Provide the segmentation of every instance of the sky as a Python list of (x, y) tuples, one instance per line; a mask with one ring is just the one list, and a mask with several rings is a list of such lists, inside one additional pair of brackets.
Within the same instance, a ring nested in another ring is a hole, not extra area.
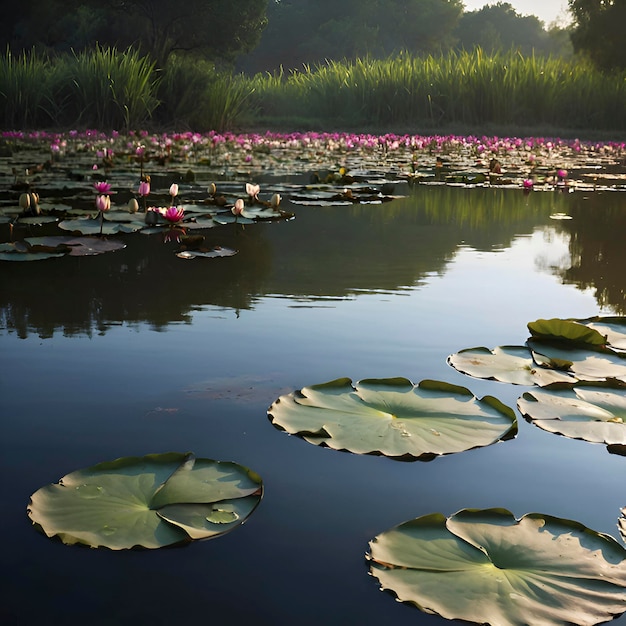
[[(520, 15), (535, 15), (544, 22), (546, 27), (550, 25), (554, 20), (559, 19), (560, 24), (565, 18), (565, 23), (570, 20), (567, 11), (567, 0), (502, 0), (509, 2)], [(466, 11), (473, 11), (481, 8), (486, 4), (496, 4), (498, 0), (463, 0)]]

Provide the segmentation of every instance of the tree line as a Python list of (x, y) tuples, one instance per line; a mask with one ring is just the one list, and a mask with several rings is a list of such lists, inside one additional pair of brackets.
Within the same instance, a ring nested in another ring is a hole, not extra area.
[(626, 40), (621, 33), (626, 20), (626, 0), (569, 0), (569, 9), (573, 22), (571, 26), (546, 25), (534, 15), (520, 15), (509, 2), (498, 1), (475, 11), (465, 11), (462, 0), (176, 0), (23, 0), (4, 7), (0, 31), (0, 43), (14, 52), (34, 50), (52, 55), (89, 49), (96, 45), (138, 50), (163, 67), (172, 54), (197, 57), (223, 67), (238, 69), (249, 74), (314, 66), (330, 59), (383, 58), (402, 52), (413, 54), (436, 54), (480, 47), (487, 52), (515, 49), (522, 54), (567, 57), (575, 53), (586, 56), (602, 69), (626, 68)]

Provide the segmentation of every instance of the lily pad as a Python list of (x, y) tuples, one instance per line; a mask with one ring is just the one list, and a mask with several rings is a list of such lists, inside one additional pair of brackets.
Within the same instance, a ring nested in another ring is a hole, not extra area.
[(464, 509), (447, 518), (437, 513), (410, 520), (375, 537), (369, 544), (370, 573), (378, 580), (382, 588), (393, 592), (400, 601), (413, 604), (425, 612), (476, 623), (507, 626), (576, 624), (586, 626), (607, 621), (626, 611), (626, 550), (612, 537), (592, 530), (577, 522), (532, 512), (517, 520), (510, 511), (503, 509)]
[(535, 340), (563, 341), (570, 344), (600, 347), (606, 344), (607, 339), (596, 330), (576, 321), (555, 318), (553, 319), (541, 319), (528, 323), (528, 329)]
[(543, 430), (572, 438), (609, 445), (626, 445), (626, 390), (601, 387), (575, 385), (568, 389), (557, 389), (526, 392), (518, 400), (517, 405), (519, 410), (526, 419)]
[(363, 380), (352, 385), (351, 379), (342, 378), (329, 382), (311, 386), (278, 398), (268, 409), (269, 420), (278, 428), (301, 437), (310, 443), (361, 454), (380, 454), (394, 458), (430, 460), (436, 456), (463, 451), (492, 444), (498, 441), (514, 437), (517, 432), (517, 422), (513, 411), (491, 395), (478, 400), (468, 389), (443, 382), (426, 380), (416, 385), (404, 378), (376, 379)]
[(49, 247), (52, 249), (56, 248), (60, 251), (67, 251), (68, 256), (92, 256), (115, 251), (125, 248), (126, 244), (118, 240), (111, 240), (99, 237), (46, 236), (48, 237), (38, 237), (26, 238), (25, 241), (32, 247), (31, 249), (36, 250), (41, 246)]
[(177, 257), (184, 259), (190, 259), (198, 257), (216, 258), (221, 257), (226, 257), (236, 255), (237, 251), (233, 249), (217, 246), (209, 250), (197, 249), (199, 250), (185, 250), (177, 253)]
[(595, 317), (584, 320), (578, 320), (582, 323), (598, 332), (607, 339), (608, 344), (614, 349), (621, 350), (626, 350), (626, 317)]
[(541, 342), (530, 340), (527, 343), (532, 353), (533, 359), (542, 366), (571, 373), (577, 379), (583, 381), (600, 381), (613, 379), (626, 382), (626, 359), (618, 353), (605, 348), (598, 350), (570, 347), (566, 344)]
[(490, 350), (484, 347), (479, 347), (462, 350), (448, 357), (448, 363), (461, 373), (477, 378), (495, 380), (502, 382), (521, 385), (534, 385), (543, 386), (559, 382), (575, 382), (572, 376), (565, 373), (539, 366), (533, 359), (528, 347), (522, 346), (501, 346)]
[(102, 225), (99, 218), (93, 219), (89, 218), (82, 219), (64, 220), (57, 225), (63, 230), (79, 233), (85, 235), (103, 234), (108, 235), (120, 233), (130, 233), (138, 231), (145, 227), (145, 223), (139, 219), (127, 222), (116, 222), (104, 220)]
[(153, 549), (217, 536), (226, 533), (245, 521), (261, 500), (263, 488), (260, 477), (248, 469), (235, 463), (196, 458), (190, 453), (166, 453), (135, 457), (126, 457), (73, 472), (63, 477), (58, 483), (43, 487), (32, 495), (27, 511), (35, 527), (49, 537), (57, 537), (67, 544), (81, 544), (118, 550), (140, 547)]
[(6, 243), (0, 243), (0, 261), (36, 261), (59, 257), (66, 255), (68, 250), (49, 249), (44, 251), (33, 251), (26, 245), (22, 242), (8, 242)]

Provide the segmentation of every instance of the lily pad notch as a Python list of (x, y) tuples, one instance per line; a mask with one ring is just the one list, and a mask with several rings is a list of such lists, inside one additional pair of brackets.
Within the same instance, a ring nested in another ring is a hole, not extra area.
[(139, 457), (127, 457), (99, 464), (67, 474), (58, 483), (44, 486), (32, 495), (26, 512), (36, 529), (48, 536), (59, 538), (64, 544), (83, 544), (94, 548), (105, 547), (115, 550), (138, 548), (154, 549), (223, 535), (243, 523), (257, 507), (263, 495), (263, 482), (256, 473), (236, 463), (197, 458), (191, 453), (170, 452)]
[(438, 456), (485, 446), (515, 437), (517, 433), (517, 421), (514, 411), (490, 395), (478, 400), (467, 388), (439, 381), (425, 380), (416, 385), (405, 378), (365, 379), (353, 384), (349, 378), (341, 378), (332, 381), (307, 387), (278, 398), (268, 409), (268, 417), (275, 427), (300, 437), (313, 444), (360, 454), (379, 454), (399, 460), (431, 460)]

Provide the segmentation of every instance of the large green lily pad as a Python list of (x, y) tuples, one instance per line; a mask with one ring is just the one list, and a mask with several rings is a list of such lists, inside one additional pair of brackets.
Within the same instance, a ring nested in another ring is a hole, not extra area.
[(585, 626), (607, 621), (626, 611), (626, 550), (612, 537), (592, 530), (577, 522), (536, 513), (527, 514), (518, 520), (506, 509), (471, 510), (465, 509), (446, 519), (442, 514), (431, 514), (404, 523), (375, 537), (369, 544), (370, 573), (380, 582), (381, 587), (394, 593), (400, 601), (412, 603), (425, 612), (441, 615), (446, 618), (500, 626), (553, 625), (574, 624)]
[(135, 457), (128, 457), (98, 464), (66, 475), (58, 483), (43, 487), (32, 495), (27, 512), (35, 527), (50, 537), (57, 537), (67, 544), (85, 544), (92, 547), (105, 547), (116, 550), (138, 547), (153, 549), (217, 536), (226, 533), (245, 521), (261, 500), (263, 488), (260, 477), (248, 469), (235, 463), (196, 458), (190, 453), (166, 453)]
[(429, 460), (436, 456), (463, 451), (492, 444), (498, 441), (514, 437), (517, 432), (517, 422), (513, 411), (491, 395), (478, 400), (468, 389), (443, 382), (426, 380), (416, 385), (404, 378), (376, 379), (363, 380), (354, 384), (347, 377), (308, 387), (281, 397), (269, 407), (268, 414), (272, 423), (278, 428), (299, 436), (311, 443), (361, 454), (379, 454), (396, 458)]
[(541, 319), (528, 323), (527, 327), (533, 338), (537, 340), (560, 341), (564, 341), (571, 345), (576, 344), (580, 346), (595, 347), (600, 347), (606, 344), (607, 338), (595, 329), (585, 325), (575, 320), (567, 320), (556, 318), (551, 319)]
[(528, 347), (522, 346), (501, 346), (490, 350), (484, 347), (479, 347), (462, 350), (448, 357), (448, 363), (458, 371), (462, 373), (476, 378), (489, 379), (512, 384), (545, 386), (558, 382), (576, 382), (572, 376), (552, 369), (541, 367), (534, 361)]
[(569, 388), (559, 388), (551, 390), (531, 391), (523, 394), (517, 401), (518, 409), (527, 420), (544, 430), (572, 438), (609, 445), (626, 445), (626, 389), (574, 385)]

